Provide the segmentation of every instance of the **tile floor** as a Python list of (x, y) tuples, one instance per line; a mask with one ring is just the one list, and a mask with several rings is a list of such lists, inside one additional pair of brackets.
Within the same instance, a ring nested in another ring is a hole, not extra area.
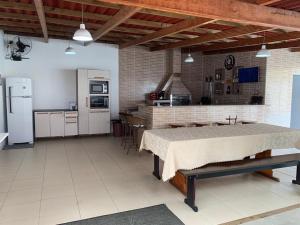
[(58, 139), (38, 141), (33, 149), (24, 149), (4, 151), (0, 151), (0, 225), (50, 225), (138, 208), (164, 203), (187, 225), (206, 225), (219, 224), (283, 207), (300, 203), (300, 187), (291, 184), (291, 180), (295, 175), (295, 168), (282, 169), (276, 173), (282, 180), (280, 184), (256, 175), (244, 175), (210, 179), (203, 181), (197, 182), (197, 204), (200, 212), (195, 213), (183, 203), (184, 196), (169, 184), (157, 180), (151, 175), (153, 162), (151, 154), (145, 152), (139, 153), (132, 151), (128, 156), (120, 146), (120, 140), (112, 137), (88, 137), (84, 138)]
[(276, 215), (271, 216), (257, 220), (246, 223), (243, 224), (246, 225), (299, 225), (300, 217), (300, 210), (299, 208), (293, 210)]

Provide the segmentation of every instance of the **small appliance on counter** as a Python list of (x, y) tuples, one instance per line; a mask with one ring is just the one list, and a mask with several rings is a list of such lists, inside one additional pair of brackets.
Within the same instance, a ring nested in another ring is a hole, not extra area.
[(9, 135), (8, 138), (8, 145), (30, 143), (28, 144), (33, 144), (33, 127), (32, 104), (32, 96), (31, 79), (28, 78), (10, 77), (6, 79), (6, 97), (7, 119), (7, 127)]
[(76, 111), (77, 110), (77, 106), (76, 102), (71, 101), (73, 102), (69, 102), (69, 110), (74, 111)]

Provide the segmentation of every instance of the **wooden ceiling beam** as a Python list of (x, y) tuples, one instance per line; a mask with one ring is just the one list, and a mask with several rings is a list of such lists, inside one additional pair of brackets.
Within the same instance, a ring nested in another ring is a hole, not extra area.
[(0, 20), (0, 25), (5, 26), (20, 28), (29, 28), (36, 29), (40, 28), (40, 25), (36, 23), (23, 23), (19, 22), (11, 21)]
[(288, 49), (292, 52), (300, 52), (300, 47), (295, 47), (293, 48)]
[[(223, 54), (235, 52), (242, 52), (253, 51), (257, 51), (261, 49), (261, 43), (260, 45), (252, 46), (247, 46), (235, 48), (230, 49), (226, 49), (222, 50), (214, 51), (203, 52), (203, 54), (208, 55), (219, 54)], [(300, 40), (293, 40), (295, 41), (284, 42), (280, 43), (270, 44), (267, 45), (267, 49), (274, 49), (291, 48), (295, 48), (300, 47)]]
[(264, 6), (279, 2), (282, 0), (256, 0), (256, 3), (260, 5), (266, 5)]
[(150, 41), (158, 39), (163, 37), (181, 32), (190, 29), (209, 23), (214, 22), (214, 20), (201, 18), (192, 18), (194, 19), (185, 20), (174, 25), (172, 25), (166, 28), (164, 28), (158, 31), (151, 33), (140, 38), (120, 45), (120, 49), (136, 45), (143, 44)]
[[(69, 2), (70, 2), (87, 5), (90, 5), (98, 7), (114, 9), (120, 9), (122, 6), (115, 4), (111, 4), (103, 2), (100, 2), (96, 0), (84, 0), (86, 1), (78, 0), (63, 0)], [(171, 13), (159, 11), (148, 9), (143, 9), (139, 12), (141, 13), (158, 16), (168, 17), (172, 18), (181, 19), (187, 19), (190, 17), (180, 14)]]
[[(6, 33), (18, 35), (28, 36), (35, 37), (42, 37), (41, 30), (40, 28), (37, 30), (25, 28), (16, 28), (4, 26), (3, 27), (0, 23), (0, 29), (3, 29), (5, 32)], [(49, 28), (48, 33), (50, 37), (58, 37), (69, 40), (72, 39), (73, 33), (74, 32), (69, 32), (58, 30), (53, 30)], [(120, 40), (120, 38), (116, 38), (111, 36), (108, 36), (102, 39), (101, 42), (105, 42), (110, 41), (110, 43), (119, 44)], [(129, 40), (125, 38), (125, 42), (127, 40)]]
[[(34, 34), (40, 36), (41, 30), (42, 32), (40, 25), (38, 24), (22, 22), (18, 22), (10, 21), (0, 20), (0, 28), (4, 30), (5, 31), (14, 32), (17, 34), (22, 33), (26, 33)], [(121, 35), (120, 34), (115, 32), (111, 32), (101, 39), (101, 41), (103, 40), (107, 40), (108, 36), (110, 38), (114, 38), (116, 43), (121, 44), (119, 43), (131, 41), (136, 38), (136, 37), (130, 34), (125, 34), (125, 33)], [(52, 36), (56, 33), (66, 33), (70, 34), (70, 36), (73, 34), (74, 30), (72, 27), (68, 27), (56, 25), (48, 24), (48, 34)], [(160, 43), (164, 44), (173, 40), (167, 39), (163, 40), (160, 40), (155, 44)]]
[[(170, 24), (165, 23), (150, 21), (135, 19), (128, 19), (125, 23), (125, 24), (132, 25), (142, 26), (146, 29), (151, 30), (155, 29), (162, 28), (162, 26), (167, 26)], [(81, 18), (81, 11), (50, 7), (48, 6), (44, 6), (45, 13), (48, 14), (53, 14), (55, 15), (72, 17)], [(33, 5), (24, 3), (2, 1), (0, 0), (0, 8), (12, 9), (28, 11), (35, 11), (35, 7)], [(111, 16), (105, 15), (97, 13), (93, 13), (85, 12), (84, 14), (84, 18), (93, 20), (97, 20), (105, 22), (111, 19), (113, 17)], [(49, 18), (48, 16), (47, 19)]]
[[(143, 29), (139, 28), (129, 28), (120, 26), (115, 28), (112, 32), (116, 31), (121, 32), (127, 33), (141, 37), (141, 36), (146, 35), (152, 32), (152, 30)], [(27, 21), (38, 21), (38, 17), (34, 15), (20, 14), (13, 13), (1, 12), (1, 16), (2, 18), (11, 19), (15, 19)], [(48, 23), (63, 25), (67, 26), (78, 27), (78, 22), (65, 19), (59, 19), (48, 17), (47, 20)], [(183, 40), (187, 38), (192, 38), (197, 37), (196, 35), (180, 34), (175, 34), (173, 35), (169, 35), (170, 40), (171, 39), (178, 40)], [(102, 26), (101, 25), (94, 23), (86, 23), (86, 25), (92, 29), (98, 29)]]
[(41, 25), (42, 30), (45, 42), (47, 43), (48, 41), (48, 34), (46, 21), (45, 17), (44, 6), (42, 0), (34, 0), (34, 3), (39, 20), (39, 21)]
[(94, 42), (96, 40), (97, 40), (105, 35), (119, 25), (124, 22), (132, 16), (142, 8), (138, 7), (124, 6), (109, 20), (103, 25), (97, 31), (92, 34)]
[(190, 52), (209, 51), (216, 51), (226, 49), (236, 48), (238, 47), (249, 46), (258, 45), (264, 43), (272, 43), (276, 42), (289, 41), (293, 40), (300, 39), (300, 32), (290, 32), (286, 33), (278, 34), (263, 38), (265, 37), (241, 39), (240, 40), (228, 43), (220, 43), (209, 45), (196, 47), (192, 48), (189, 51), (188, 49), (182, 50), (185, 52), (192, 51)]
[(199, 1), (183, 0), (180, 1), (176, 0), (160, 1), (162, 0), (100, 0), (105, 2), (153, 9), (167, 12), (178, 13), (191, 16), (215, 19), (261, 26), (265, 26), (274, 28), (291, 29), (300, 31), (300, 13), (298, 12), (280, 9), (259, 5), (249, 3), (236, 0), (224, 0), (220, 1), (204, 0)]
[[(153, 31), (170, 26), (170, 24), (163, 23), (152, 21), (148, 21), (136, 19), (128, 19), (123, 25), (136, 25), (142, 27), (129, 28), (125, 28), (131, 30), (136, 30), (136, 32), (144, 33), (147, 31)], [(50, 14), (62, 16), (70, 16), (78, 18), (78, 23), (80, 23), (79, 19), (81, 18), (81, 13), (80, 11), (49, 7), (44, 5), (45, 13)], [(24, 3), (14, 2), (8, 2), (0, 0), (0, 8), (15, 9), (32, 12), (36, 10), (33, 5)], [(104, 23), (109, 20), (111, 16), (85, 12), (83, 16), (87, 19), (97, 20)], [(5, 17), (14, 18), (12, 15), (15, 14), (16, 18), (24, 20), (24, 18), (28, 18), (29, 20), (33, 20), (34, 16), (29, 14), (24, 14), (8, 13), (2, 12), (1, 15), (6, 13)], [(172, 36), (180, 38), (193, 38), (191, 35), (183, 33), (172, 35)], [(194, 38), (197, 33), (199, 34), (197, 36), (203, 35), (203, 31), (197, 31), (197, 29), (193, 32), (195, 33)], [(53, 17), (47, 16), (46, 18), (47, 22)], [(88, 28), (90, 28), (89, 23), (85, 23)], [(210, 30), (201, 28), (207, 32)], [(65, 20), (73, 21), (69, 19), (65, 19)], [(100, 27), (100, 23), (98, 27)]]
[(200, 37), (186, 40), (161, 46), (159, 46), (149, 49), (152, 51), (164, 50), (166, 49), (179, 48), (196, 45), (207, 42), (221, 40), (225, 38), (230, 38), (237, 37), (245, 35), (259, 32), (264, 31), (272, 29), (270, 28), (253, 26), (249, 25), (250, 26), (243, 26), (229, 29), (218, 33), (212, 34), (207, 34)]

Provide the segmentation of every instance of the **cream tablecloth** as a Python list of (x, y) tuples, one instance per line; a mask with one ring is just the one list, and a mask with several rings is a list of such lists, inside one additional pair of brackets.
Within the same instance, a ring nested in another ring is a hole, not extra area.
[(198, 127), (167, 129), (160, 129), (146, 130), (143, 135), (140, 147), (140, 151), (144, 149), (149, 150), (160, 157), (164, 162), (162, 177), (163, 181), (166, 181), (174, 176), (177, 170), (184, 169), (192, 169), (203, 166), (209, 163), (226, 161), (239, 160), (245, 157), (254, 155), (260, 152), (270, 149), (300, 148), (300, 130), (298, 130), (282, 127), (265, 124), (251, 124), (247, 125), (240, 125), (209, 127)]

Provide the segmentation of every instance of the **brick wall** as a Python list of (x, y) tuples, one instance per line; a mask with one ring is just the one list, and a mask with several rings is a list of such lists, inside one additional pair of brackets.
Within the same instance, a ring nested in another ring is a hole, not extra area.
[(158, 128), (167, 128), (172, 123), (180, 123), (188, 125), (194, 122), (226, 122), (226, 120), (230, 115), (233, 119), (236, 115), (239, 120), (262, 122), (264, 121), (264, 114), (266, 106), (262, 105), (242, 105), (236, 106), (232, 105), (228, 106), (224, 105), (200, 106), (201, 105), (185, 106), (163, 107), (149, 106), (145, 106), (139, 105), (139, 111), (140, 115), (146, 118), (147, 124), (147, 129)]
[[(258, 87), (261, 93), (265, 93), (265, 100), (266, 106), (265, 121), (270, 123), (289, 126), (290, 120), (293, 75), (300, 74), (300, 53), (293, 53), (284, 48), (279, 50), (272, 50), (272, 56), (267, 59), (257, 59), (255, 56), (256, 52), (234, 53), (236, 60), (236, 65), (240, 65), (245, 67), (260, 66), (261, 71), (261, 83), (245, 85), (242, 91), (246, 97), (240, 96), (225, 96), (222, 100), (227, 101), (231, 98), (235, 98), (244, 103), (253, 93)], [(130, 107), (134, 107), (139, 103), (144, 102), (146, 93), (153, 91), (164, 76), (170, 72), (170, 63), (167, 51), (149, 52), (146, 48), (138, 47), (133, 47), (120, 50), (120, 111)], [(180, 66), (182, 71), (182, 80), (191, 92), (193, 96), (193, 102), (197, 103), (204, 94), (204, 88), (205, 86), (204, 77), (209, 75), (213, 76), (215, 68), (223, 67), (226, 54), (220, 55), (203, 56), (200, 52), (196, 54), (192, 54), (195, 62), (191, 64), (182, 63), (181, 65), (172, 65), (173, 70), (179, 70)], [(176, 49), (175, 54), (177, 58), (180, 57), (180, 52)], [(181, 58), (184, 60), (186, 56), (184, 53)], [(227, 76), (232, 74), (228, 71)]]
[[(182, 76), (185, 77), (184, 81), (187, 86), (193, 94), (193, 103), (199, 103), (202, 96), (208, 96), (208, 83), (205, 82), (205, 77), (211, 76), (214, 78), (215, 74), (215, 70), (220, 68), (224, 68), (224, 63), (225, 59), (228, 54), (208, 55), (202, 55), (202, 53), (194, 53), (192, 55), (194, 59), (194, 63), (184, 63), (184, 59), (187, 57), (187, 53), (182, 55)], [(248, 104), (250, 100), (252, 95), (258, 94), (264, 96), (265, 94), (265, 87), (266, 65), (266, 59), (260, 59), (255, 57), (256, 52), (244, 52), (242, 53), (229, 53), (234, 56), (236, 61), (235, 65), (245, 67), (252, 67), (259, 66), (260, 70), (260, 82), (256, 83), (251, 83), (239, 84), (240, 94), (233, 94), (232, 84), (228, 84), (225, 81), (224, 88), (224, 95), (213, 95), (213, 102), (220, 104)], [(225, 80), (232, 80), (233, 70), (225, 70)], [(228, 85), (231, 87), (231, 94), (226, 94), (226, 90)]]
[(203, 90), (202, 91), (203, 83), (203, 78), (204, 78), (203, 74), (204, 66), (204, 62), (202, 54), (198, 53), (192, 55), (194, 59), (194, 63), (184, 63), (184, 60), (187, 56), (187, 54), (182, 54), (182, 73), (181, 77), (183, 82), (190, 91), (192, 94), (192, 99), (193, 103), (197, 103), (200, 102)]
[(140, 103), (144, 103), (146, 94), (154, 91), (157, 87), (161, 80), (169, 74), (181, 72), (181, 50), (177, 49), (164, 51), (160, 51), (150, 52), (147, 48), (139, 47), (132, 47), (128, 48), (122, 49), (119, 52), (119, 67), (120, 107), (120, 111), (123, 111), (131, 107), (136, 107)]
[(267, 122), (286, 126), (290, 126), (291, 106), (292, 95), (293, 79), (293, 75), (300, 75), (300, 53), (295, 52), (291, 52), (287, 49), (280, 49), (276, 50), (271, 51), (272, 56), (267, 59), (267, 66), (266, 89), (266, 106), (267, 104), (266, 120)]
[(165, 75), (168, 67), (167, 62), (166, 51), (161, 51), (151, 52), (147, 49), (142, 47), (129, 47), (131, 48), (126, 48), (119, 51), (119, 73), (120, 111), (121, 111), (129, 107), (135, 107), (139, 103), (144, 102), (145, 98), (145, 94), (154, 91), (156, 87), (160, 81)]

